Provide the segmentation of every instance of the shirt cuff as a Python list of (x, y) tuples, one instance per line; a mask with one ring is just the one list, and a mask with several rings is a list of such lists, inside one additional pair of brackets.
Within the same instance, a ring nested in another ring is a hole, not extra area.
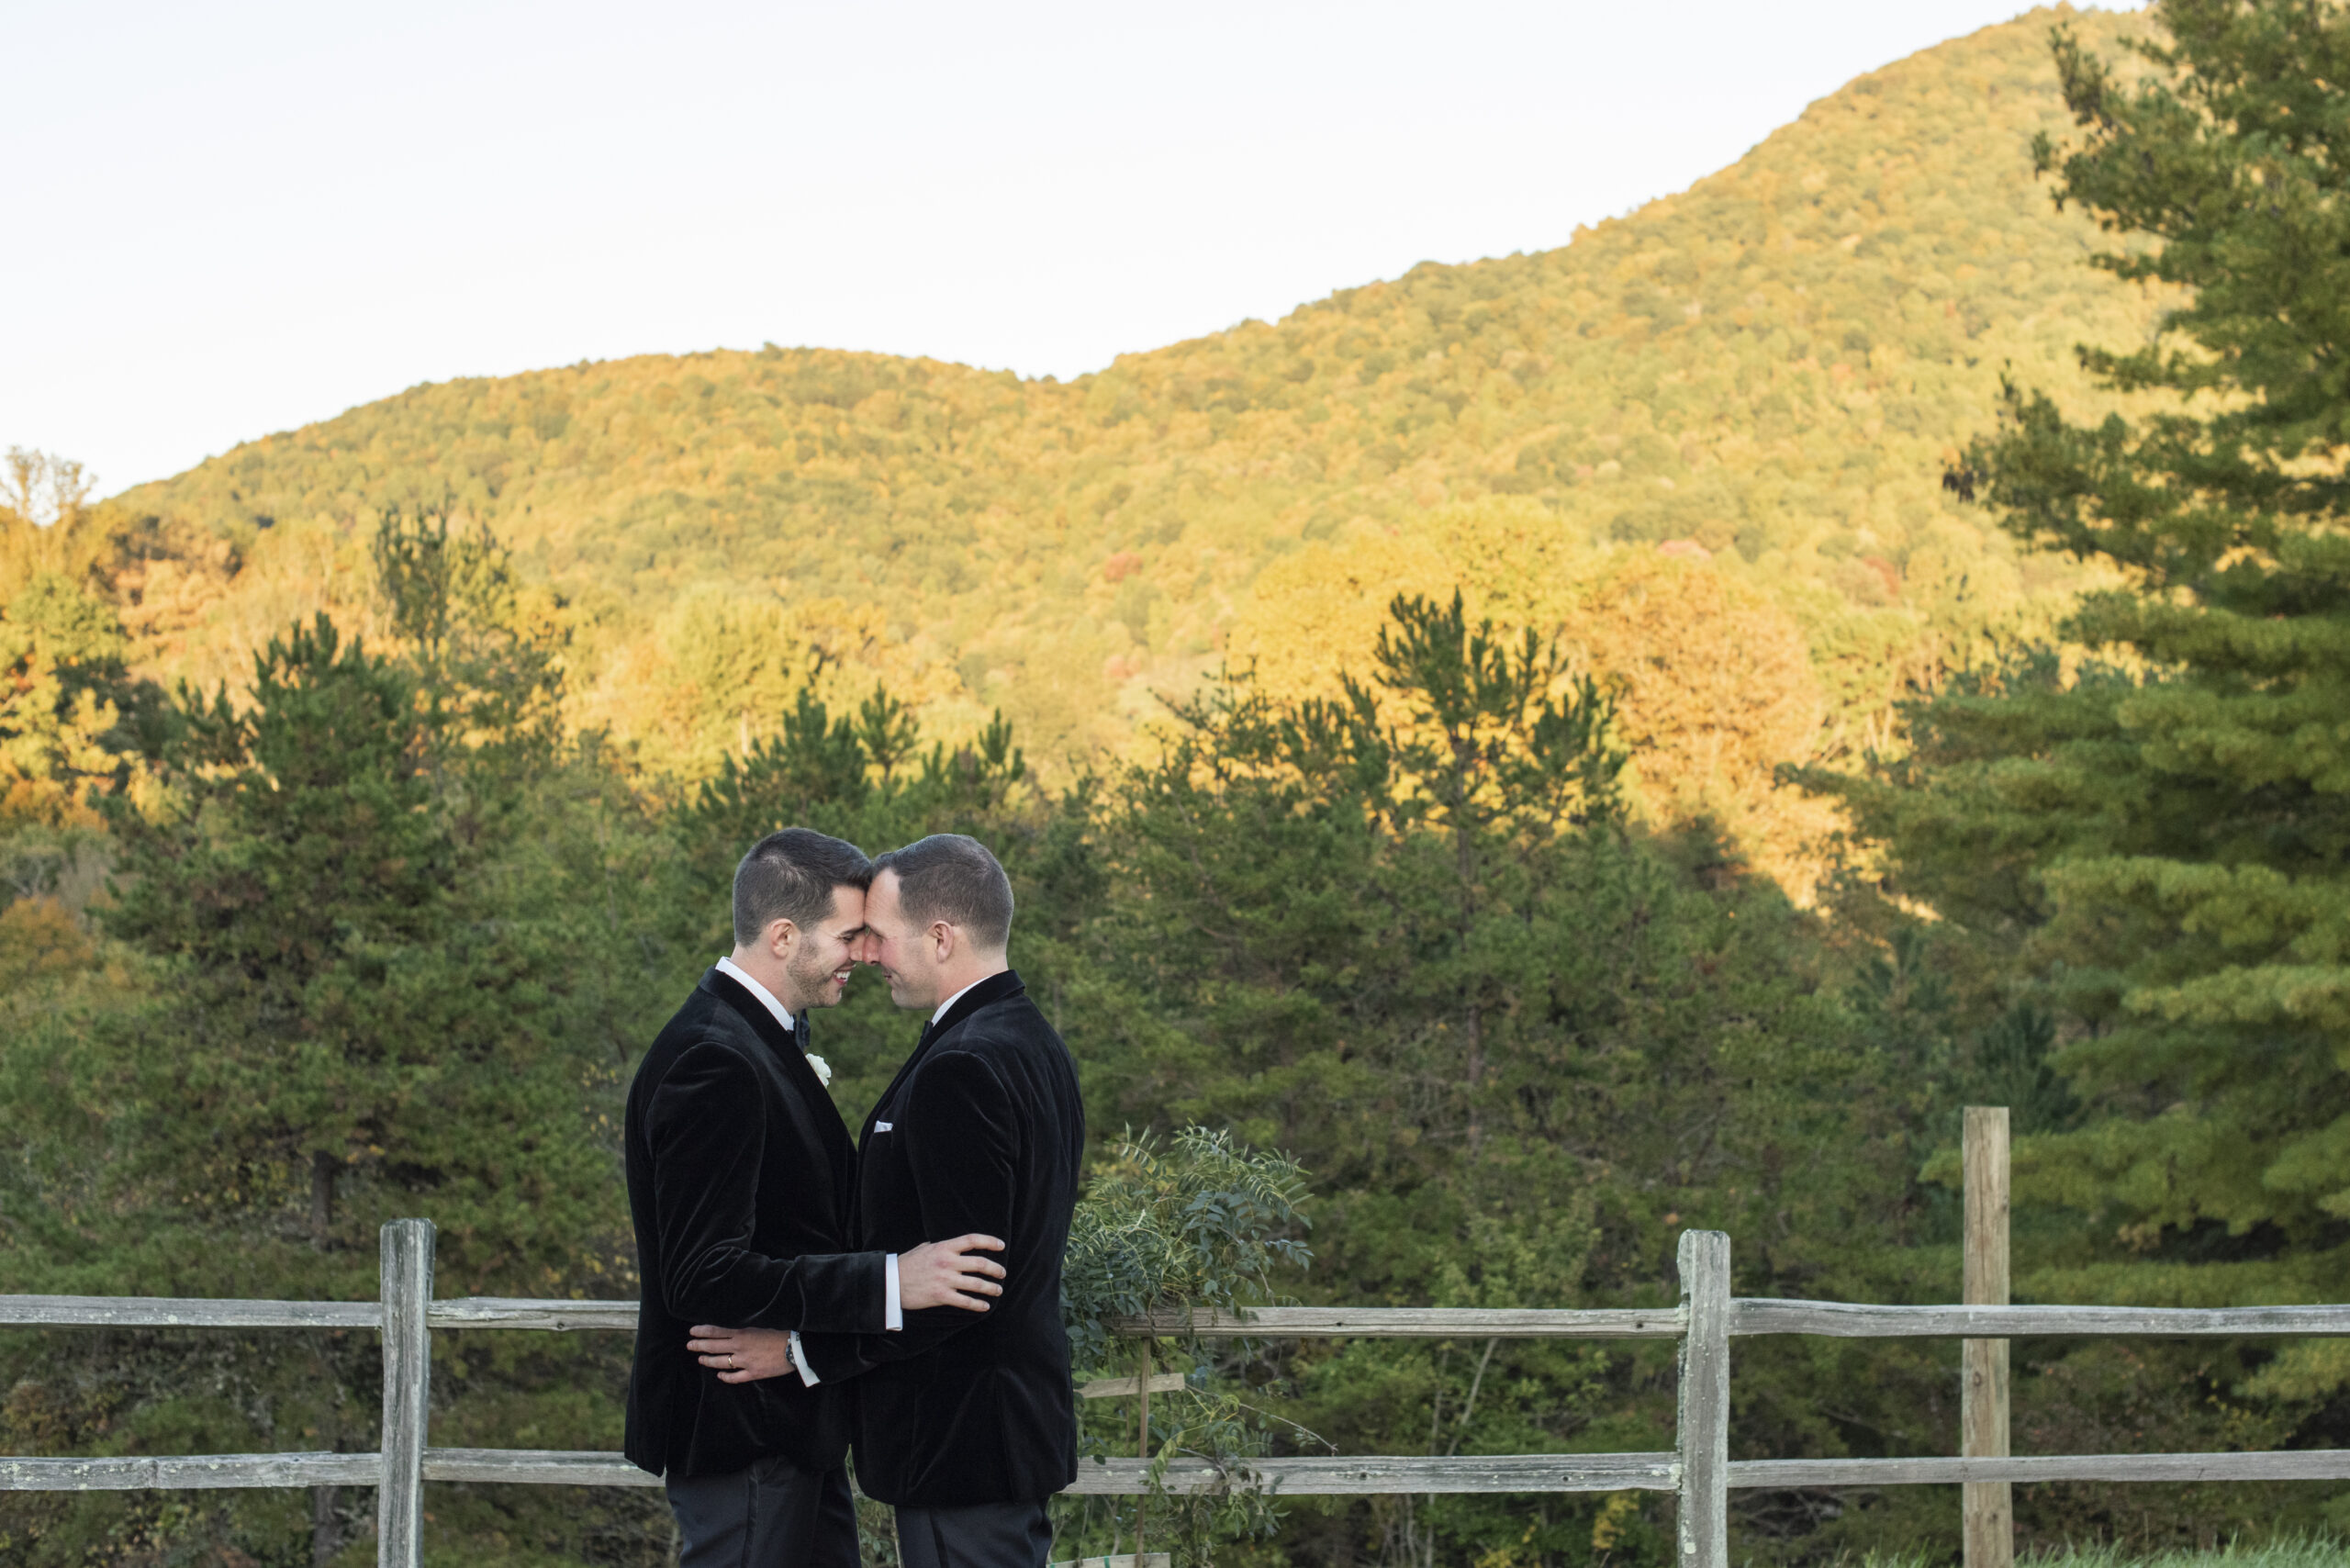
[(885, 1332), (901, 1331), (903, 1327), (903, 1312), (901, 1290), (900, 1260), (897, 1253), (885, 1254)]
[(804, 1385), (812, 1387), (821, 1381), (804, 1357), (800, 1334), (797, 1330), (789, 1332), (788, 1341), (789, 1357)]

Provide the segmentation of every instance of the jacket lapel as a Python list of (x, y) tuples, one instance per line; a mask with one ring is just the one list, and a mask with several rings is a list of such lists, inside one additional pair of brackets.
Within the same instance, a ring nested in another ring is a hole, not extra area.
[(869, 1141), (875, 1126), (882, 1111), (891, 1105), (900, 1088), (917, 1065), (923, 1060), (939, 1031), (926, 1023), (915, 1047), (897, 1071), (887, 1089), (868, 1111), (859, 1129), (856, 1145), (860, 1154)]
[(891, 1105), (901, 1086), (939, 1041), (981, 1007), (1021, 992), (1025, 989), (1015, 971), (1007, 969), (972, 985), (935, 1024), (926, 1023), (915, 1047), (866, 1117), (858, 1133), (857, 1147), (860, 1152), (867, 1147), (881, 1111)]
[(809, 1016), (804, 1011), (796, 1016), (796, 1032), (802, 1047), (799, 1066), (808, 1084), (811, 1112), (833, 1168), (838, 1192), (849, 1193), (853, 1186), (856, 1147), (826, 1086), (805, 1059), (812, 1046)]
[(961, 995), (939, 1022), (934, 1032), (942, 1035), (953, 1029), (981, 1008), (1023, 992), (1025, 987), (1014, 970), (1007, 969), (976, 983)]
[(915, 1047), (862, 1122), (856, 1139), (856, 1177), (850, 1188), (849, 1226), (851, 1237), (861, 1243), (864, 1238), (863, 1200), (864, 1178), (863, 1161), (871, 1147), (875, 1126), (884, 1109), (891, 1108), (903, 1083), (933, 1049), (971, 1014), (990, 1002), (1021, 993), (1025, 989), (1015, 972), (1008, 969), (971, 986), (934, 1025), (926, 1023)]
[(838, 1189), (845, 1191), (853, 1174), (855, 1148), (829, 1093), (809, 1061), (801, 1040), (809, 1025), (805, 1012), (795, 1015), (796, 1029), (785, 1030), (762, 1002), (731, 977), (712, 968), (703, 978), (702, 986), (732, 1008), (770, 1050), (786, 1080), (797, 1092), (808, 1122), (821, 1144)]

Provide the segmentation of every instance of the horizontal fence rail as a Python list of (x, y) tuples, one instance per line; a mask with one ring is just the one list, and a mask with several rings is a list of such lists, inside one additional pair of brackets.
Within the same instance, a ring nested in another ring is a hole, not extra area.
[[(1793, 1334), (1831, 1338), (2227, 1337), (2350, 1337), (2350, 1305), (2181, 1308), (2021, 1305), (2006, 1306), (1894, 1305), (1772, 1298), (1732, 1298), (1729, 1331), (1732, 1338)], [(1539, 1309), (1340, 1308), (1317, 1306), (1158, 1314), (1119, 1320), (1114, 1327), (1127, 1336), (1211, 1339), (1330, 1338), (1678, 1338), (1685, 1323), (1678, 1309)], [(232, 1299), (0, 1295), (0, 1326), (196, 1328), (332, 1328), (380, 1330), (383, 1309), (375, 1303), (305, 1303)], [(426, 1311), (432, 1329), (517, 1329), (564, 1332), (634, 1330), (638, 1308), (635, 1302), (473, 1297), (434, 1301)]]
[(639, 1309), (636, 1302), (541, 1300), (515, 1298), (472, 1297), (433, 1302), (428, 1309), (428, 1323), (435, 1329), (498, 1328), (565, 1332), (578, 1331), (634, 1331)]
[(134, 1456), (93, 1458), (0, 1458), (0, 1490), (63, 1491), (304, 1487), (321, 1485), (375, 1485), (383, 1477), (381, 1453), (285, 1452), (281, 1453), (165, 1457)]
[[(1281, 1495), (1573, 1492), (1675, 1489), (1679, 1469), (1671, 1452), (1443, 1457), (1288, 1457), (1256, 1461), (1237, 1478), (1195, 1459), (1170, 1462), (1162, 1479), (1173, 1493), (1258, 1483)], [(2350, 1481), (2350, 1450), (2203, 1454), (2125, 1454), (2011, 1457), (1730, 1461), (1727, 1484), (1730, 1490), (1778, 1490), (2005, 1481), (2170, 1482)], [(0, 1491), (189, 1490), (375, 1484), (380, 1476), (381, 1454), (314, 1452), (216, 1456), (0, 1459)], [(428, 1481), (657, 1488), (661, 1481), (610, 1451), (425, 1449), (421, 1478)], [(1131, 1495), (1148, 1491), (1146, 1461), (1114, 1458), (1083, 1461), (1071, 1495)]]
[(2350, 1305), (2277, 1306), (2210, 1309), (2061, 1305), (1886, 1305), (1764, 1298), (1740, 1298), (1733, 1301), (1730, 1331), (1735, 1336), (1793, 1334), (1838, 1338), (2013, 1338), (2040, 1336), (2169, 1337), (2350, 1336)]
[(0, 1295), (0, 1326), (234, 1328), (339, 1328), (380, 1330), (384, 1316), (379, 1303), (287, 1302), (230, 1299), (49, 1295)]
[(1971, 1482), (2232, 1482), (2350, 1479), (2350, 1450), (2208, 1453), (1818, 1460), (1732, 1461), (1729, 1484), (1733, 1489), (1781, 1489), (1956, 1484)]
[[(1674, 1449), (1667, 1452), (1459, 1456), (1289, 1456), (1263, 1458), (1229, 1473), (1197, 1459), (1169, 1462), (1158, 1480), (1171, 1493), (1256, 1486), (1284, 1495), (1665, 1491), (1678, 1494), (1683, 1568), (1728, 1568), (1726, 1495), (1730, 1491), (1973, 1483), (2350, 1481), (2350, 1450), (1955, 1458), (1731, 1460), (1727, 1451), (1729, 1341), (1764, 1335), (1879, 1338), (2350, 1336), (2350, 1305), (2177, 1308), (2055, 1305), (1893, 1305), (1729, 1296), (1729, 1239), (1714, 1232), (1684, 1232), (1680, 1248), (1683, 1301), (1673, 1308), (1505, 1309), (1304, 1306), (1153, 1314), (1114, 1325), (1128, 1337), (1215, 1339), (1330, 1338), (1679, 1340), (1682, 1391)], [(0, 1295), (0, 1327), (190, 1329), (328, 1328), (386, 1333), (386, 1452), (0, 1459), (0, 1492), (360, 1486), (378, 1488), (378, 1559), (385, 1568), (413, 1568), (420, 1557), (421, 1482), (652, 1487), (662, 1483), (610, 1451), (449, 1449), (424, 1446), (431, 1330), (633, 1331), (635, 1302), (431, 1297), (431, 1228), (427, 1221), (397, 1221), (384, 1228), (384, 1297), (378, 1302), (290, 1302), (196, 1298)], [(1084, 1460), (1071, 1494), (1128, 1496), (1151, 1491), (1151, 1464), (1140, 1459)], [(1143, 1379), (1102, 1379), (1079, 1391), (1089, 1397), (1135, 1397)], [(1148, 1377), (1150, 1394), (1174, 1392), (1181, 1373)]]
[[(1251, 1461), (1245, 1476), (1231, 1476), (1203, 1460), (1169, 1461), (1164, 1479), (1169, 1492), (1219, 1491), (1235, 1484), (1260, 1484), (1277, 1495), (1601, 1492), (1675, 1489), (1680, 1473), (1673, 1453), (1667, 1452), (1481, 1456), (1306, 1456)], [(1138, 1459), (1080, 1460), (1078, 1481), (1067, 1490), (1077, 1495), (1132, 1495), (1147, 1491), (1147, 1462)]]
[(1304, 1306), (1254, 1308), (1239, 1314), (1221, 1311), (1164, 1312), (1117, 1321), (1119, 1332), (1136, 1337), (1220, 1338), (1678, 1338), (1684, 1330), (1685, 1314), (1675, 1308), (1588, 1309), (1357, 1308)]

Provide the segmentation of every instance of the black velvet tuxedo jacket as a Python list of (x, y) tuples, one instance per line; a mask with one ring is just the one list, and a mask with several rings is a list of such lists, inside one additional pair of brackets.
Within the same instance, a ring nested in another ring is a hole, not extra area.
[(694, 1325), (878, 1334), (884, 1327), (885, 1261), (879, 1251), (853, 1251), (848, 1241), (856, 1154), (846, 1129), (798, 1041), (745, 987), (713, 968), (659, 1035), (637, 1070), (625, 1109), (625, 1166), (643, 1288), (626, 1411), (625, 1455), (643, 1469), (680, 1478), (732, 1473), (776, 1453), (808, 1470), (823, 1471), (842, 1462), (851, 1430), (846, 1388), (828, 1383), (808, 1389), (795, 1374), (737, 1384), (722, 1383), (687, 1350)]
[(863, 1126), (853, 1236), (857, 1246), (894, 1252), (976, 1231), (1003, 1239), (1004, 1290), (986, 1315), (946, 1306), (906, 1313), (902, 1332), (848, 1339), (803, 1336), (803, 1350), (821, 1379), (854, 1378), (856, 1481), (864, 1492), (893, 1506), (940, 1506), (1043, 1500), (1074, 1482), (1077, 1473), (1074, 1392), (1061, 1305), (1062, 1260), (1081, 1174), (1085, 1128), (1075, 1067), (1067, 1047), (1009, 970), (975, 985), (931, 1028)]

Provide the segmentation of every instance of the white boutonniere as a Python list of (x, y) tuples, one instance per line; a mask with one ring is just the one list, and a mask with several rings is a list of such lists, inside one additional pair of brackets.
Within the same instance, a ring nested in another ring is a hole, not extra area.
[(828, 1089), (832, 1077), (832, 1070), (823, 1058), (813, 1053), (804, 1053), (807, 1061), (819, 1079), (821, 1084)]

